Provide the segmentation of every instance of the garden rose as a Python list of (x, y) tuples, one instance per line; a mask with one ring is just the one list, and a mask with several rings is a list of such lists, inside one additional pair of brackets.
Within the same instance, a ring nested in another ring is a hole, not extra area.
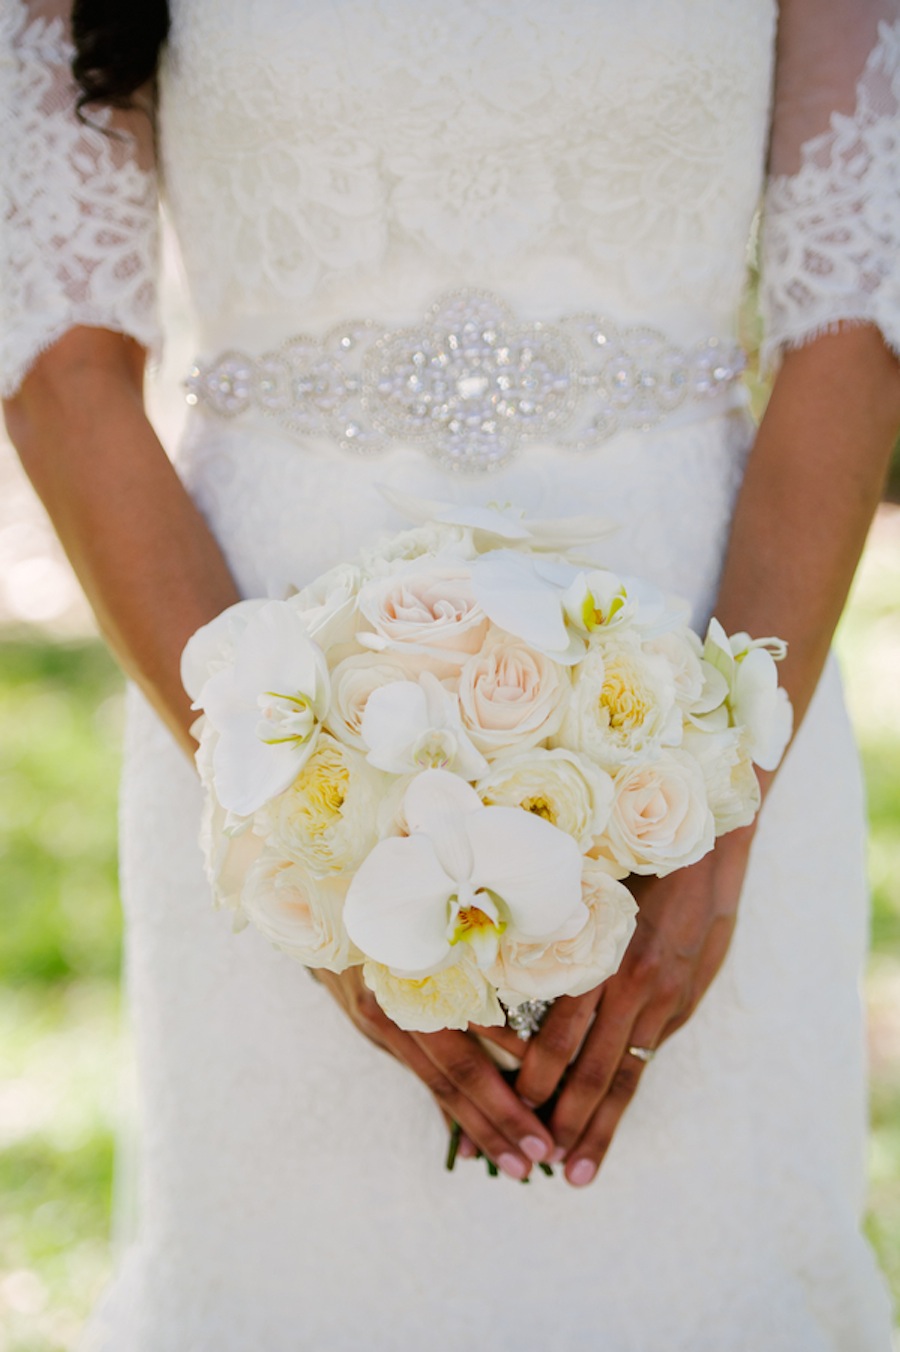
[(400, 1028), (431, 1033), (446, 1028), (465, 1030), (470, 1023), (486, 1026), (503, 1026), (505, 1014), (489, 981), (473, 959), (465, 958), (426, 977), (414, 978), (396, 976), (387, 966), (370, 960), (364, 963), (363, 976), (366, 984), (375, 995), (381, 1008)]
[(752, 822), (760, 808), (761, 796), (759, 782), (754, 770), (748, 735), (744, 729), (730, 728), (717, 732), (703, 732), (690, 727), (685, 730), (684, 749), (695, 757), (703, 773), (709, 805), (714, 817), (717, 837)]
[(359, 753), (345, 746), (327, 733), (323, 733), (315, 750), (289, 788), (271, 801), (258, 814), (256, 830), (261, 831), (268, 845), (280, 855), (301, 865), (318, 877), (355, 868), (375, 843), (376, 816), (383, 779)]
[(574, 838), (582, 850), (588, 850), (606, 825), (612, 805), (613, 781), (607, 773), (583, 758), (564, 748), (549, 750), (537, 748), (503, 756), (494, 762), (489, 772), (476, 782), (475, 789), (485, 804), (518, 807), (542, 817)]
[(605, 769), (614, 771), (638, 754), (653, 751), (657, 746), (677, 744), (681, 737), (681, 716), (676, 704), (676, 685), (671, 666), (660, 654), (645, 650), (634, 634), (625, 632), (606, 637), (586, 655), (575, 671), (572, 692), (559, 733), (553, 742), (592, 757)]

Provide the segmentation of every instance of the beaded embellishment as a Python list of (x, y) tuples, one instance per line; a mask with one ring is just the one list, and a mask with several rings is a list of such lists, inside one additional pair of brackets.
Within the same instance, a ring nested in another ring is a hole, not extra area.
[(444, 467), (457, 472), (488, 471), (504, 466), (527, 440), (550, 438), (567, 449), (591, 450), (621, 429), (650, 427), (688, 401), (713, 401), (738, 380), (745, 366), (744, 354), (734, 340), (710, 338), (688, 348), (673, 345), (662, 332), (651, 328), (620, 328), (596, 314), (575, 314), (553, 323), (519, 321), (500, 298), (482, 291), (462, 290), (443, 296), (416, 327), (391, 330), (370, 320), (342, 324), (320, 339), (300, 335), (258, 358), (232, 349), (205, 365), (195, 364), (186, 381), (187, 401), (229, 418), (257, 408), (300, 438), (327, 436), (346, 449), (365, 455), (380, 453), (396, 442), (420, 445)]

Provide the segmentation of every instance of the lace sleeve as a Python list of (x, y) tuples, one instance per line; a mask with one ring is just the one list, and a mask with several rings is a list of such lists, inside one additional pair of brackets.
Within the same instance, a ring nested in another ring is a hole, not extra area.
[(74, 325), (101, 327), (128, 334), (156, 353), (160, 342), (155, 309), (158, 220), (151, 111), (89, 111), (91, 127), (76, 118), (68, 22), (71, 0), (2, 0), (0, 7), (0, 263), (0, 395), (13, 395), (38, 355)]
[(843, 321), (875, 323), (892, 349), (900, 355), (900, 0), (781, 0), (769, 177), (765, 197), (761, 243), (761, 303), (764, 325), (763, 361), (771, 367), (783, 347), (799, 345)]

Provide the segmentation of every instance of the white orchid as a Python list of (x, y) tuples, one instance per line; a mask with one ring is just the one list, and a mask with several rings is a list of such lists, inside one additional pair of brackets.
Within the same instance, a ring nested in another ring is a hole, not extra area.
[(418, 498), (381, 484), (379, 490), (385, 498), (399, 513), (415, 523), (434, 523), (465, 528), (470, 531), (475, 548), (479, 554), (498, 548), (524, 548), (532, 552), (566, 552), (575, 547), (592, 544), (617, 528), (609, 520), (589, 515), (579, 515), (560, 518), (528, 519), (523, 510), (508, 504), (454, 504)]
[[(232, 626), (228, 632), (228, 611), (219, 627), (231, 637), (232, 655), (197, 690), (193, 707), (202, 709), (218, 737), (213, 750), (213, 783), (222, 807), (246, 817), (290, 785), (313, 750), (329, 703), (329, 675), (323, 652), (309, 636), (304, 620), (288, 602), (271, 601), (231, 617)], [(184, 664), (190, 684), (196, 689), (195, 657), (210, 641), (209, 633), (204, 637), (194, 636), (198, 646), (191, 652), (189, 643)]]
[(497, 626), (563, 665), (575, 665), (584, 654), (585, 645), (582, 637), (571, 633), (567, 627), (563, 601), (565, 591), (579, 574), (574, 565), (558, 560), (498, 549), (475, 559), (471, 564), (472, 592), (483, 613)]
[(515, 808), (485, 807), (474, 790), (459, 777), (442, 770), (427, 770), (412, 780), (405, 794), (404, 811), (410, 835), (381, 841), (371, 852), (356, 872), (347, 896), (344, 917), (349, 937), (368, 957), (390, 968), (397, 975), (421, 977), (442, 970), (459, 944), (461, 957), (470, 952), (484, 971), (495, 961), (503, 933), (512, 939), (541, 940), (555, 934), (575, 934), (587, 918), (581, 895), (582, 858), (576, 841), (541, 818)]
[[(724, 703), (730, 715), (729, 724), (746, 729), (750, 758), (763, 770), (774, 770), (778, 766), (790, 739), (793, 727), (793, 712), (787, 693), (779, 686), (775, 664), (785, 656), (786, 646), (782, 640), (775, 638), (752, 639), (744, 632), (729, 637), (714, 617), (710, 622), (704, 648), (704, 659), (724, 677), (727, 687)], [(721, 722), (715, 722), (716, 711), (712, 711), (713, 727), (719, 731)], [(694, 719), (697, 725), (702, 727), (702, 721)]]
[(361, 723), (362, 740), (368, 748), (367, 760), (375, 767), (393, 774), (407, 775), (429, 768), (449, 769), (471, 780), (487, 770), (487, 762), (471, 741), (462, 724), (458, 699), (455, 694), (445, 688), (433, 673), (424, 671), (417, 681), (394, 681), (374, 689), (368, 697)]
[(689, 615), (689, 608), (685, 602), (665, 594), (652, 584), (642, 579), (624, 576), (603, 569), (580, 572), (564, 592), (562, 603), (567, 623), (588, 640), (596, 633), (635, 627), (645, 639), (663, 634), (684, 623)]

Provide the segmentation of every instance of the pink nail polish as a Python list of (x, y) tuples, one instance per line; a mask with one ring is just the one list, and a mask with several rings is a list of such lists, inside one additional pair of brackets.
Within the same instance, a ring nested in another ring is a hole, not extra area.
[(520, 1180), (524, 1178), (527, 1172), (527, 1166), (519, 1157), (509, 1152), (504, 1152), (498, 1158), (496, 1162), (502, 1172), (513, 1179)]
[(548, 1152), (547, 1147), (543, 1140), (535, 1136), (530, 1135), (523, 1138), (519, 1141), (519, 1146), (523, 1153), (532, 1161), (536, 1163), (545, 1160)]
[(597, 1171), (597, 1167), (591, 1160), (584, 1158), (573, 1163), (567, 1170), (567, 1177), (574, 1186), (585, 1186), (591, 1182)]
[(558, 1146), (553, 1149), (548, 1161), (552, 1164), (557, 1164), (562, 1162), (565, 1158), (567, 1153), (564, 1147)]
[(468, 1137), (462, 1137), (459, 1144), (458, 1151), (459, 1156), (466, 1159), (474, 1158), (477, 1152), (474, 1144)]

